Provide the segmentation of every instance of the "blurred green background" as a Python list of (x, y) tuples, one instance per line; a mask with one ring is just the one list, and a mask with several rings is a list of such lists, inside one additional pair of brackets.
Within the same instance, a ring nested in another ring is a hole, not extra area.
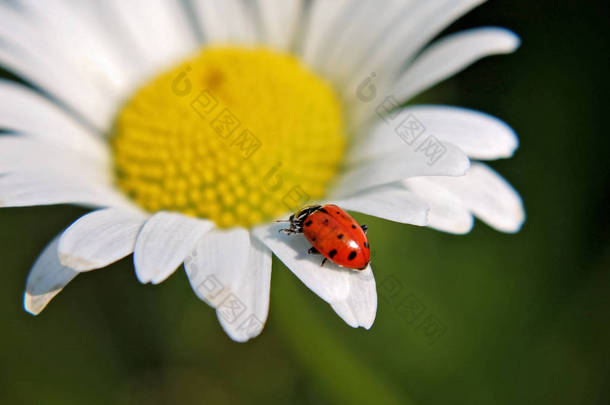
[[(478, 222), (470, 235), (458, 237), (360, 216), (369, 225), (380, 301), (376, 322), (371, 331), (351, 329), (278, 262), (274, 260), (270, 317), (263, 335), (248, 344), (232, 343), (220, 328), (214, 312), (194, 296), (182, 271), (159, 287), (143, 286), (136, 281), (130, 260), (77, 278), (36, 319), (23, 311), (21, 297), (29, 267), (45, 244), (85, 211), (74, 207), (0, 209), (0, 313), (2, 317), (0, 379), (1, 404), (127, 404), (136, 403), (226, 404), (267, 403), (276, 404), (610, 404), (609, 316), (610, 305), (609, 140), (602, 118), (608, 111), (608, 21), (601, 2), (518, 1), (487, 3), (449, 28), (447, 32), (482, 25), (500, 25), (517, 31), (524, 43), (516, 55), (489, 58), (422, 96), (418, 101), (453, 104), (482, 110), (508, 121), (521, 137), (521, 147), (513, 159), (492, 163), (521, 193), (529, 216), (519, 235), (503, 235)], [(423, 318), (435, 324), (440, 332), (421, 326)], [(405, 303), (420, 308), (419, 312), (405, 311)]]

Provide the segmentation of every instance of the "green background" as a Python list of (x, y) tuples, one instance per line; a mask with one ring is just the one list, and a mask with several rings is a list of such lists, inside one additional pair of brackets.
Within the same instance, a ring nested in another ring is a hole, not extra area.
[[(500, 234), (479, 221), (471, 234), (459, 237), (361, 216), (357, 218), (369, 225), (380, 301), (376, 321), (371, 331), (351, 329), (279, 262), (274, 260), (270, 317), (262, 336), (247, 344), (232, 343), (218, 325), (214, 312), (194, 296), (182, 271), (158, 287), (142, 286), (135, 279), (130, 259), (75, 279), (38, 318), (23, 312), (21, 298), (27, 273), (38, 252), (59, 232), (86, 211), (72, 207), (0, 209), (0, 315), (2, 320), (0, 378), (0, 402), (4, 404), (125, 404), (134, 403), (227, 404), (256, 403), (305, 404), (610, 404), (608, 385), (610, 373), (608, 312), (610, 287), (608, 134), (606, 128), (608, 82), (607, 13), (591, 2), (517, 1), (488, 3), (449, 28), (447, 32), (482, 25), (500, 25), (517, 31), (524, 43), (515, 55), (489, 58), (423, 95), (418, 101), (458, 105), (482, 110), (506, 120), (520, 134), (521, 146), (513, 159), (491, 163), (519, 190), (525, 202), (528, 220), (519, 235)], [(418, 324), (429, 315), (447, 330), (434, 340)], [(413, 321), (401, 305), (405, 299), (422, 307), (420, 320)]]

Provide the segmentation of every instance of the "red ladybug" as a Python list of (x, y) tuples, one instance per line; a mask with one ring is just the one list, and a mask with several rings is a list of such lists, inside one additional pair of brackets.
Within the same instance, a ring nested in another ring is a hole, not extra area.
[(364, 270), (368, 266), (370, 259), (370, 248), (366, 234), (368, 227), (364, 225), (360, 226), (352, 217), (336, 205), (329, 204), (324, 206), (317, 205), (304, 208), (289, 218), (290, 228), (280, 230), (288, 234), (302, 233), (313, 246), (309, 251), (310, 254), (320, 254), (324, 256), (323, 265), (328, 260), (342, 267), (358, 270)]

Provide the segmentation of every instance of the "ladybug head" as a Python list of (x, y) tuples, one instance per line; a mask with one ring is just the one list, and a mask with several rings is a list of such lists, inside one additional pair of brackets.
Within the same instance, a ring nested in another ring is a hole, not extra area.
[(293, 220), (299, 222), (303, 222), (307, 217), (321, 208), (321, 206), (319, 205), (314, 205), (312, 206), (308, 206), (302, 209), (295, 214), (291, 216), (291, 221)]
[(280, 232), (291, 233), (299, 233), (303, 232), (303, 225), (307, 217), (321, 208), (323, 207), (319, 205), (309, 206), (302, 209), (294, 214), (290, 216), (288, 220), (278, 221), (276, 222), (289, 222), (290, 226), (288, 229), (279, 230)]

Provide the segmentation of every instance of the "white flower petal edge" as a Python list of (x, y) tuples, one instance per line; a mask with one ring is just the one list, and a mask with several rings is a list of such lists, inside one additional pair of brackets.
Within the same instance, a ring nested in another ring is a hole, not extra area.
[(195, 249), (185, 261), (185, 268), (192, 287), (198, 297), (216, 309), (219, 322), (227, 334), (235, 341), (244, 342), (259, 335), (262, 331), (268, 315), (271, 277), (271, 251), (244, 229), (224, 230), (212, 230), (199, 240)]
[[(520, 39), (516, 34), (504, 28), (482, 27), (447, 36), (434, 43), (424, 50), (398, 78), (379, 78), (379, 86), (383, 86), (384, 81), (386, 87), (381, 87), (385, 95), (392, 96), (401, 103), (406, 101), (463, 70), (478, 60), (488, 56), (513, 52), (520, 46)], [(356, 128), (367, 125), (374, 114), (375, 103), (358, 103), (354, 108), (354, 114), (359, 117), (354, 124)], [(368, 76), (362, 75), (360, 83)], [(358, 94), (355, 89), (353, 94)]]
[(147, 215), (143, 213), (114, 208), (109, 208), (90, 213), (82, 217), (70, 226), (62, 235), (60, 239), (58, 254), (62, 265), (80, 272), (103, 268), (131, 254), (134, 250), (138, 233), (146, 221)]
[[(100, 164), (86, 155), (78, 153), (61, 145), (57, 146), (28, 135), (21, 135), (7, 134), (0, 136), (0, 173), (6, 173), (37, 170), (42, 172), (71, 173), (76, 172), (81, 174), (86, 173), (96, 176), (105, 171), (106, 165)], [(101, 183), (107, 180), (107, 176), (101, 175)]]
[(322, 256), (308, 254), (308, 250), (311, 246), (307, 240), (301, 235), (287, 235), (278, 231), (284, 228), (285, 224), (276, 223), (271, 225), (255, 228), (253, 232), (304, 284), (321, 298), (330, 304), (340, 317), (353, 327), (370, 327), (375, 316), (377, 304), (374, 278), (370, 267), (362, 272), (341, 268), (329, 262), (321, 266)]
[(158, 284), (164, 281), (181, 265), (187, 256), (194, 248), (198, 240), (215, 226), (211, 221), (201, 220), (174, 213), (160, 212), (154, 215), (147, 221), (138, 235), (134, 251), (134, 262), (137, 276), (140, 282)]
[(435, 36), (446, 27), (473, 8), (485, 2), (485, 0), (452, 0), (450, 1), (410, 1), (402, 11), (399, 18), (386, 30), (380, 44), (374, 48), (372, 52), (367, 55), (366, 59), (355, 65), (354, 74), (350, 75), (351, 79), (348, 88), (353, 95), (361, 81), (373, 72), (377, 73), (379, 79), (387, 85), (394, 80), (395, 75), (399, 73), (406, 63), (412, 60), (419, 50), (423, 47)]
[(55, 173), (47, 173), (39, 171), (23, 171), (6, 174), (0, 174), (0, 208), (7, 207), (18, 207), (63, 204), (75, 204), (90, 207), (123, 206), (130, 205), (122, 195), (115, 191), (100, 185), (89, 184), (81, 179), (72, 178), (69, 173), (62, 175)]
[[(34, 91), (16, 83), (0, 79), (0, 100), (10, 100), (10, 103), (3, 103), (0, 113), (0, 126), (6, 129), (29, 134), (34, 139), (38, 139), (50, 144), (59, 145), (84, 155), (88, 158), (104, 162), (110, 160), (106, 145), (95, 132), (87, 130), (69, 117), (63, 109)], [(34, 115), (35, 119), (31, 119)]]
[(347, 169), (339, 178), (333, 190), (333, 194), (337, 197), (347, 196), (368, 188), (391, 183), (412, 177), (427, 176), (464, 176), (470, 165), (470, 161), (462, 150), (449, 143), (443, 143), (444, 152), (435, 161), (426, 155), (426, 150), (422, 147), (413, 147), (406, 145), (400, 148), (396, 148), (393, 153), (380, 157), (375, 157), (363, 163), (357, 163)]
[(410, 99), (422, 91), (452, 76), (478, 60), (484, 57), (496, 54), (505, 54), (514, 52), (520, 46), (520, 40), (518, 36), (509, 30), (501, 28), (489, 28), (485, 27), (469, 30), (448, 36), (433, 44), (423, 52), (407, 70), (393, 87), (397, 99), (402, 100)]
[(381, 156), (390, 154), (398, 148), (404, 147), (405, 142), (400, 136), (403, 126), (407, 128), (411, 123), (421, 125), (419, 136), (414, 142), (423, 141), (430, 133), (442, 141), (456, 145), (470, 157), (474, 159), (495, 159), (511, 157), (519, 144), (516, 134), (507, 124), (496, 118), (481, 112), (458, 107), (434, 105), (419, 105), (405, 108), (396, 112), (396, 118), (388, 122), (382, 121), (375, 125), (369, 136), (361, 140), (350, 153), (349, 159), (354, 162), (370, 156)]
[(357, 195), (343, 199), (328, 202), (339, 206), (346, 210), (359, 212), (364, 214), (386, 219), (392, 221), (420, 226), (424, 226), (428, 223), (427, 219), (428, 205), (414, 194), (410, 192), (398, 183), (394, 183), (370, 189), (365, 190)]
[(461, 200), (445, 187), (435, 183), (424, 177), (418, 177), (405, 180), (401, 183), (409, 190), (426, 202), (429, 208), (428, 215), (428, 227), (442, 231), (455, 234), (465, 234), (471, 231), (474, 223), (474, 219), (468, 208), (464, 206)]
[(24, 296), (24, 308), (30, 313), (37, 316), (46, 306), (78, 273), (78, 272), (62, 265), (59, 261), (57, 251), (60, 237), (56, 237), (44, 250), (37, 259), (30, 272), (26, 284), (26, 290)]
[(50, 64), (40, 60), (40, 58), (27, 58), (23, 54), (12, 52), (7, 48), (0, 46), (0, 65), (17, 74), (21, 78), (35, 85), (62, 102), (85, 117), (98, 128), (104, 128), (112, 118), (112, 113), (107, 102), (103, 101), (95, 89), (88, 88), (82, 74), (74, 70), (68, 75)]
[(474, 163), (465, 176), (458, 178), (439, 177), (426, 179), (443, 187), (461, 200), (462, 204), (479, 218), (497, 230), (509, 233), (514, 233), (519, 231), (525, 220), (525, 210), (520, 196), (509, 183), (493, 170), (483, 163)]
[(347, 298), (339, 301), (332, 302), (331, 306), (340, 317), (349, 325), (355, 328), (360, 327), (367, 329), (371, 328), (375, 320), (377, 308), (377, 300), (376, 285), (373, 273), (370, 264), (365, 270), (357, 272), (350, 277), (350, 292)]

